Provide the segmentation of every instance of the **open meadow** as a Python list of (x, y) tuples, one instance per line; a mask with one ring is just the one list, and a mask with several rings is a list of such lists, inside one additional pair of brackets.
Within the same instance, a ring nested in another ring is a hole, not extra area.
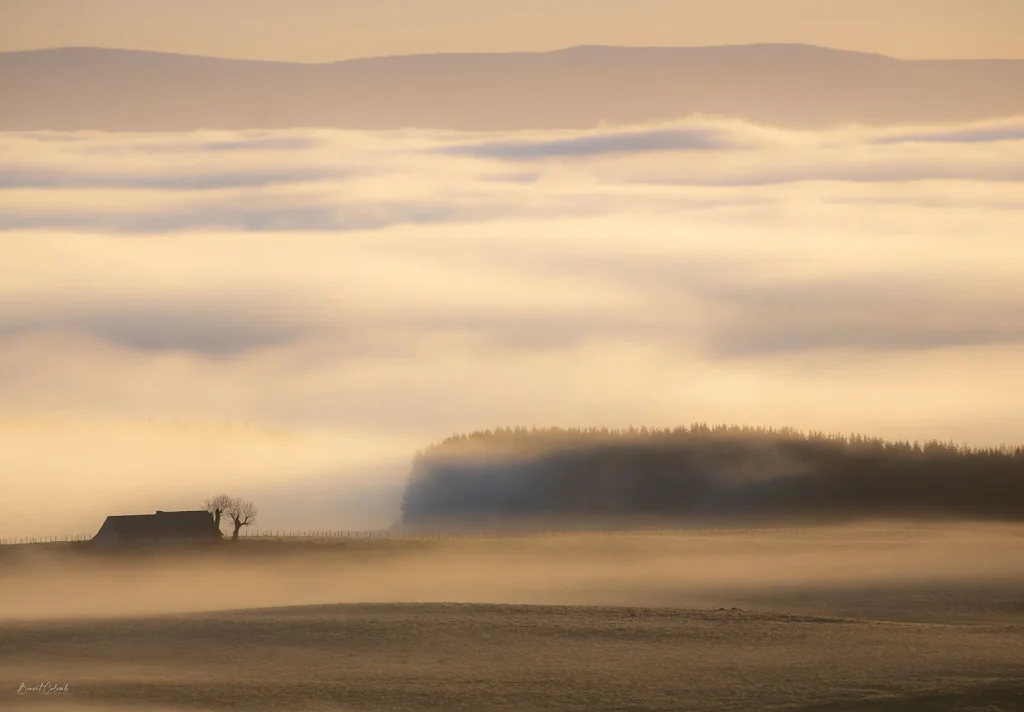
[(812, 712), (1024, 709), (1024, 527), (982, 524), (864, 525), (848, 527), (421, 539), (286, 541), (249, 538), (201, 552), (112, 555), (52, 545), (0, 548), (0, 708), (32, 710), (329, 710), (361, 712), (376, 710), (786, 710)]

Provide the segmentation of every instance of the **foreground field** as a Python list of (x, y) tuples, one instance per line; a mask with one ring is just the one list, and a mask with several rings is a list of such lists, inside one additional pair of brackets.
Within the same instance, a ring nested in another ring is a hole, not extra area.
[[(788, 710), (811, 712), (1024, 709), (1024, 534), (1015, 528), (872, 528), (659, 536), (612, 535), (323, 547), (304, 553), (256, 544), (196, 558), (116, 559), (59, 555), (6, 563), (0, 583), (0, 708), (30, 710), (329, 710), (361, 712), (376, 710)], [(67, 684), (71, 695), (16, 694), (20, 685)]]

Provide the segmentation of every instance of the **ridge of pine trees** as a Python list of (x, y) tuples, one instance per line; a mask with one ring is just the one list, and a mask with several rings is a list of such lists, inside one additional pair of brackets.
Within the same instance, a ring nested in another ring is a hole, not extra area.
[(975, 448), (934, 440), (923, 443), (793, 429), (695, 423), (685, 428), (547, 428), (503, 427), (452, 436), (417, 453), (403, 501), (403, 524), (520, 518), (546, 519), (645, 518), (694, 521), (746, 518), (828, 521), (883, 517), (1024, 520), (1024, 447)]

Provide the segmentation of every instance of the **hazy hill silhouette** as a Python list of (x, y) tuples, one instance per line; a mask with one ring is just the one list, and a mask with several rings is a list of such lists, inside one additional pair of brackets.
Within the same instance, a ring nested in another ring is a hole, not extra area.
[(452, 437), (417, 454), (404, 498), (401, 525), (413, 528), (525, 522), (656, 520), (695, 522), (770, 520), (824, 523), (862, 518), (930, 518), (1024, 520), (1024, 448), (974, 449), (934, 441), (923, 444), (772, 429), (697, 424), (670, 430), (546, 429), (507, 428)]
[(723, 115), (783, 126), (805, 127), (854, 122), (866, 124), (952, 122), (1024, 113), (1024, 60), (914, 61), (800, 45), (749, 45), (691, 48), (578, 47), (549, 53), (447, 54), (387, 57), (318, 64), (231, 60), (138, 51), (76, 48), (0, 53), (0, 94), (4, 99), (0, 130), (61, 130), (92, 129), (122, 131), (312, 127), (387, 129), (410, 127), (473, 130), (505, 130), (531, 128), (590, 128), (602, 121), (628, 123), (674, 119), (694, 114)]

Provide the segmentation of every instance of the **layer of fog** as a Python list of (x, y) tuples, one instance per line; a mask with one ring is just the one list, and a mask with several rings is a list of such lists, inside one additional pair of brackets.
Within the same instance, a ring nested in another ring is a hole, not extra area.
[(1024, 123), (1011, 119), (979, 125), (791, 132), (726, 121), (522, 134), (297, 131), (139, 135), (41, 132), (0, 134), (0, 239), (4, 244), (0, 304), (0, 466), (4, 481), (0, 537), (93, 533), (107, 514), (187, 508), (222, 489), (257, 501), (261, 528), (351, 529), (392, 524), (413, 451), (453, 432), (500, 425), (663, 426), (699, 420), (863, 432), (890, 438), (998, 444), (1020, 439), (1024, 385), (1024, 246), (1019, 239), (1024, 207)]
[(135, 615), (361, 602), (474, 602), (530, 604), (718, 607), (759, 600), (780, 600), (805, 592), (837, 593), (874, 588), (879, 595), (895, 589), (926, 591), (933, 595), (958, 584), (975, 588), (1022, 582), (1019, 563), (1024, 552), (1024, 531), (1021, 527), (974, 525), (901, 527), (890, 525), (799, 530), (738, 530), (684, 534), (604, 534), (380, 543), (380, 547), (276, 549), (259, 543), (225, 544), (226, 551), (213, 555), (104, 556), (47, 552), (8, 552), (0, 578), (1, 617), (9, 619)]

